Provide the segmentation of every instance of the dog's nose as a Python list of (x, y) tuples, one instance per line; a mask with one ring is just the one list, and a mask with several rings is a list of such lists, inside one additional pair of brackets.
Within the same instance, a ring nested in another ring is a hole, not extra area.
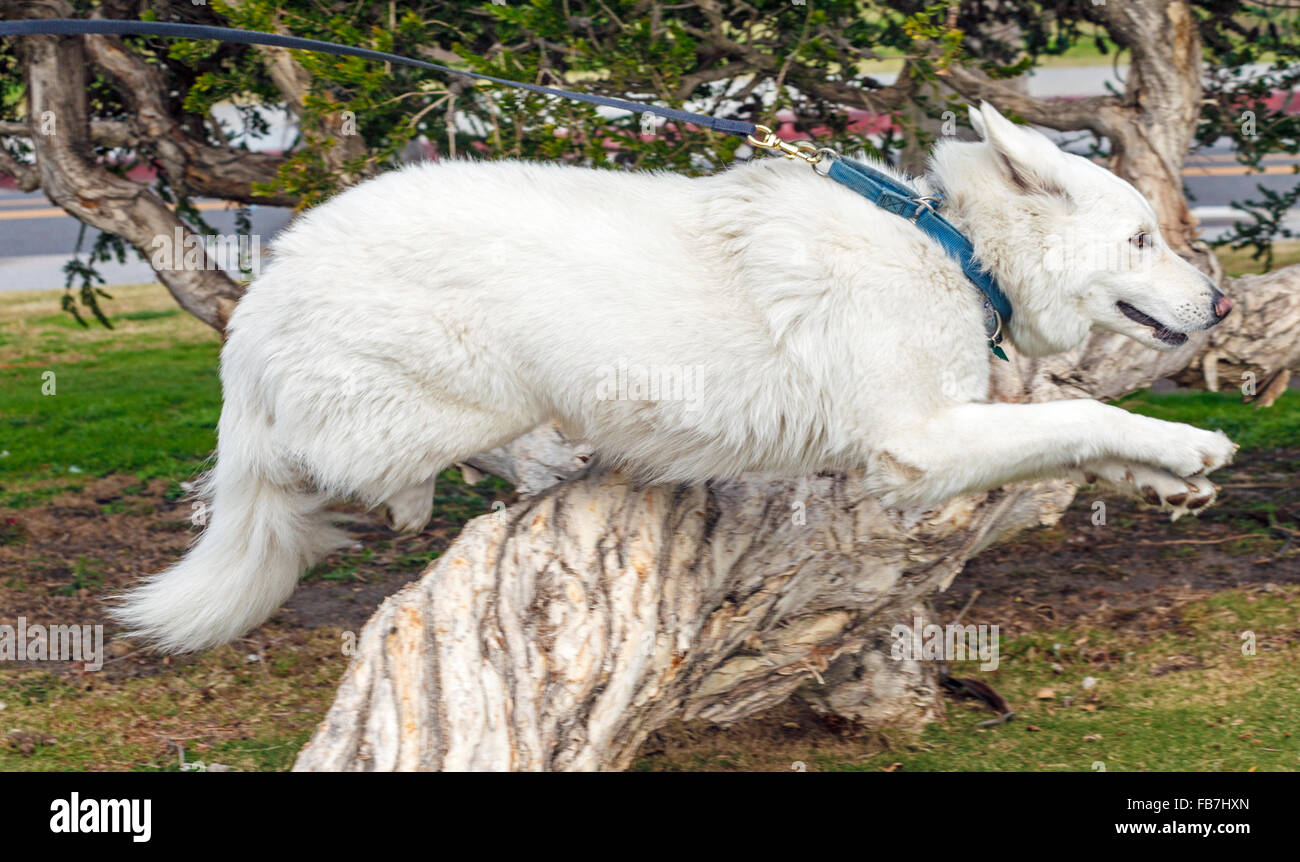
[(1213, 287), (1211, 296), (1213, 312), (1218, 320), (1224, 319), (1230, 312), (1233, 306), (1232, 301), (1225, 295)]

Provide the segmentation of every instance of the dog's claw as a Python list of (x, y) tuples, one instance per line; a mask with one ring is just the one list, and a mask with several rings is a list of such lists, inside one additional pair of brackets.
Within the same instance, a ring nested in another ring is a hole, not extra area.
[(1167, 497), (1165, 502), (1171, 507), (1171, 521), (1175, 521), (1185, 514), (1197, 514), (1217, 498), (1218, 487), (1211, 484), (1211, 489), (1208, 494), (1203, 494), (1201, 489), (1196, 483), (1188, 482), (1189, 493), (1183, 494), (1175, 494)]
[(1217, 499), (1220, 489), (1206, 478), (1204, 472), (1185, 478), (1169, 472), (1144, 465), (1111, 465), (1103, 464), (1101, 470), (1094, 466), (1083, 471), (1083, 477), (1090, 482), (1097, 481), (1115, 486), (1163, 512), (1168, 512), (1174, 521), (1188, 514), (1194, 514), (1210, 505)]

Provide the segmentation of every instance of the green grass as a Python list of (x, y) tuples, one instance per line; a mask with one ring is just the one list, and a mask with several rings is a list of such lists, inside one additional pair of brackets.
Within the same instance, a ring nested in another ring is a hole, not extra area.
[[(918, 734), (884, 733), (870, 739), (802, 749), (796, 742), (758, 753), (747, 751), (741, 739), (685, 756), (644, 757), (633, 765), (638, 770), (687, 771), (723, 768), (788, 769), (795, 760), (821, 771), (1242, 771), (1300, 771), (1299, 689), (1292, 680), (1300, 651), (1293, 620), (1300, 589), (1232, 590), (1184, 605), (1171, 632), (1120, 635), (1108, 629), (1087, 627), (1033, 633), (1001, 640), (999, 669), (986, 673), (953, 664), (952, 675), (976, 677), (997, 689), (1018, 713), (1010, 722), (983, 729), (975, 725), (994, 716), (990, 709), (974, 701), (949, 702), (947, 715)], [(1255, 635), (1255, 655), (1242, 655), (1244, 631)], [(1090, 689), (1082, 686), (1087, 676), (1097, 681)], [(1051, 698), (1037, 697), (1050, 688)]]
[(125, 321), (138, 321), (151, 320), (175, 316), (183, 312), (179, 309), (166, 309), (164, 310), (144, 310), (132, 312), (127, 312), (113, 316), (112, 321), (116, 322)]
[[(979, 676), (1005, 696), (1018, 714), (1008, 724), (981, 729), (974, 726), (993, 714), (975, 702), (949, 702), (947, 716), (918, 734), (897, 733), (804, 746), (798, 741), (755, 751), (741, 735), (727, 745), (678, 757), (643, 757), (632, 766), (636, 770), (786, 769), (796, 759), (819, 771), (1005, 771), (1099, 771), (1098, 762), (1108, 771), (1203, 770), (1207, 771), (1300, 770), (1300, 736), (1293, 717), (1300, 714), (1300, 693), (1292, 676), (1300, 651), (1294, 628), (1299, 587), (1230, 591), (1189, 603), (1178, 610), (1177, 625), (1156, 634), (1118, 634), (1106, 628), (1080, 627), (1001, 638), (999, 669), (986, 674), (954, 664), (953, 675)], [(335, 681), (345, 661), (336, 631), (309, 633), (301, 644), (267, 647), (261, 661), (250, 662), (239, 647), (223, 647), (186, 661), (164, 674), (86, 685), (37, 670), (0, 675), (4, 727), (41, 738), (26, 750), (0, 737), (0, 770), (180, 769), (176, 753), (165, 740), (182, 740), (188, 761), (219, 763), (241, 770), (286, 770), (332, 697)], [(1255, 655), (1242, 655), (1244, 631), (1255, 635)], [(1082, 687), (1086, 676), (1098, 680), (1091, 689)], [(1050, 700), (1037, 697), (1044, 688), (1053, 690)]]
[[(1233, 249), (1227, 246), (1215, 248), (1215, 253), (1224, 269), (1225, 274), (1232, 277), (1259, 273), (1263, 267), (1263, 261), (1254, 259), (1250, 248)], [(1274, 259), (1272, 269), (1278, 270), (1290, 265), (1300, 263), (1300, 241), (1278, 241), (1274, 247)]]
[(182, 663), (163, 674), (105, 682), (91, 674), (77, 685), (45, 671), (17, 671), (0, 675), (0, 714), (4, 722), (0, 731), (0, 771), (129, 770), (180, 771), (174, 740), (184, 746), (186, 760), (221, 764), (239, 771), (287, 770), (332, 699), (337, 679), (349, 658), (341, 653), (338, 632), (322, 630), (305, 634), (302, 643), (266, 646), (260, 661), (249, 661), (245, 651), (235, 646), (222, 647)]
[(1300, 446), (1300, 394), (1293, 391), (1285, 393), (1269, 408), (1259, 410), (1252, 404), (1242, 404), (1240, 393), (1235, 391), (1215, 393), (1203, 392), (1160, 394), (1144, 391), (1123, 398), (1116, 403), (1131, 411), (1163, 420), (1183, 422), (1204, 428), (1222, 430), (1244, 449), (1266, 449)]
[(342, 561), (337, 563), (322, 563), (310, 568), (303, 576), (303, 580), (344, 581), (359, 580), (358, 573), (360, 568), (370, 562), (375, 553), (371, 549), (367, 548), (358, 553), (346, 555)]
[(60, 594), (70, 596), (77, 594), (81, 590), (96, 590), (103, 586), (105, 579), (102, 569), (104, 564), (101, 559), (81, 555), (73, 565), (71, 571), (71, 580), (59, 590)]
[(163, 477), (178, 481), (191, 478), (201, 470), (214, 445), (220, 398), (217, 370), (219, 340), (216, 333), (181, 311), (160, 284), (115, 287), (109, 310), (116, 329), (84, 328), (57, 310), (60, 291), (11, 292), (0, 295), (0, 505), (18, 508), (40, 505), (66, 490), (80, 490), (91, 478), (112, 474), (133, 474), (141, 480)]
[[(183, 343), (161, 348), (99, 350), (95, 358), (0, 368), (0, 441), (8, 454), (0, 459), (0, 481), (8, 493), (7, 504), (21, 503), (10, 488), (47, 480), (65, 480), (78, 474), (101, 476), (111, 473), (132, 473), (141, 479), (192, 477), (215, 444), (215, 427), (221, 405), (216, 369), (218, 346), (212, 343)], [(53, 395), (42, 392), (49, 374), (53, 374)]]
[[(398, 573), (416, 573), (424, 571), (441, 553), (433, 549), (396, 555), (386, 563), (375, 560), (375, 550), (370, 547), (356, 552), (340, 552), (333, 555), (329, 561), (312, 566), (303, 576), (304, 580), (347, 582), (365, 580), (361, 573), (363, 568), (385, 565), (387, 571)], [(478, 501), (472, 517), (483, 514), (482, 497), (485, 484), (473, 487), (465, 485), (457, 472), (447, 471), (438, 478), (439, 487), (453, 486), (462, 491), (465, 499)], [(439, 507), (435, 505), (435, 512), (438, 518), (447, 518), (457, 525), (464, 524), (463, 520), (449, 516)], [(391, 550), (391, 543), (379, 543), (376, 549)]]

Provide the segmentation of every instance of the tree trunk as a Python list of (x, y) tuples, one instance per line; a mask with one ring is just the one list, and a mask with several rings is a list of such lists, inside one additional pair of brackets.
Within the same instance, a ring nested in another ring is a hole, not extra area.
[[(777, 481), (756, 477), (704, 486), (633, 486), (619, 475), (594, 471), (496, 515), (477, 518), (421, 580), (388, 599), (366, 626), (334, 706), (297, 762), (297, 769), (584, 770), (625, 767), (647, 734), (677, 713), (727, 723), (773, 706), (828, 668), (832, 661), (880, 638), (882, 624), (951, 581), (965, 559), (1006, 531), (1036, 521), (1039, 511), (1062, 509), (1071, 492), (1059, 482), (957, 500), (937, 513), (890, 512), (863, 494), (849, 476)], [(933, 691), (925, 692), (922, 709), (934, 707)]]
[[(851, 475), (781, 481), (756, 475), (700, 487), (631, 485), (619, 475), (594, 467), (506, 510), (474, 520), (422, 578), (387, 600), (366, 626), (334, 704), (294, 767), (299, 770), (583, 770), (624, 768), (647, 735), (674, 715), (730, 723), (801, 693), (817, 706), (870, 723), (917, 725), (939, 711), (934, 666), (894, 662), (885, 656), (886, 634), (894, 622), (910, 622), (919, 602), (949, 585), (971, 555), (1023, 528), (1056, 522), (1073, 497), (1075, 487), (1062, 481), (1039, 482), (956, 499), (936, 510), (889, 510), (864, 495)], [(1221, 332), (1169, 353), (1154, 353), (1126, 340), (1099, 335), (1072, 355), (997, 364), (996, 396), (1008, 402), (1122, 394), (1194, 365), (1213, 352), (1242, 368), (1300, 368), (1300, 266), (1238, 281), (1232, 287), (1242, 313)]]
[(1197, 225), (1183, 193), (1182, 171), (1187, 150), (1199, 120), (1202, 94), (1201, 43), (1190, 3), (1185, 0), (1127, 0), (1123, 2), (1094, 5), (1113, 41), (1132, 52), (1124, 94), (1053, 100), (1031, 97), (1006, 81), (992, 79), (974, 67), (955, 65), (946, 70), (945, 81), (964, 97), (973, 100), (987, 99), (1004, 112), (1010, 111), (1033, 123), (1059, 130), (1088, 130), (1110, 141), (1110, 169), (1131, 182), (1149, 199), (1158, 217), (1163, 236), (1178, 253), (1219, 281), (1222, 274), (1216, 257), (1198, 236)]
[[(175, 236), (185, 239), (193, 233), (159, 197), (140, 184), (113, 174), (96, 164), (92, 149), (91, 127), (88, 116), (87, 57), (80, 37), (33, 36), (22, 39), (23, 56), (27, 71), (30, 137), (34, 146), (41, 184), (49, 199), (81, 221), (103, 231), (120, 235), (149, 260), (161, 249), (175, 244)], [(157, 270), (160, 279), (184, 309), (221, 332), (242, 293), (242, 288), (204, 255), (204, 267), (182, 266)], [(71, 17), (70, 7), (60, 0), (24, 4), (29, 17)]]
[(1152, 204), (1160, 220), (1161, 231), (1174, 249), (1218, 280), (1222, 273), (1209, 247), (1198, 239), (1197, 221), (1191, 213), (1183, 191), (1183, 163), (1200, 118), (1203, 73), (1200, 38), (1190, 4), (1184, 0), (1149, 0), (1106, 4), (1098, 8), (1114, 41), (1130, 50), (1132, 59), (1125, 85), (1124, 104), (1099, 115), (1100, 132), (1111, 140), (1111, 169), (1132, 182)]

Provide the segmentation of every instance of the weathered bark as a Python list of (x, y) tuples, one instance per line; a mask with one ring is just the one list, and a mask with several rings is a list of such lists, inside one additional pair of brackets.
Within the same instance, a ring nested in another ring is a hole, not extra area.
[(894, 643), (892, 629), (896, 623), (914, 629), (916, 620), (921, 620), (924, 627), (933, 621), (927, 604), (920, 603), (876, 624), (863, 644), (832, 661), (824, 671), (815, 674), (793, 693), (795, 697), (802, 700), (816, 713), (847, 719), (863, 727), (918, 730), (927, 723), (941, 718), (945, 711), (943, 701), (938, 697), (940, 681), (935, 663), (912, 658), (893, 659), (891, 653)]
[(1174, 378), (1180, 382), (1190, 385), (1203, 382), (1210, 391), (1229, 390), (1241, 387), (1249, 380), (1262, 384), (1280, 373), (1292, 372), (1300, 367), (1300, 264), (1269, 273), (1228, 280), (1225, 289), (1237, 304), (1234, 313), (1205, 337), (1205, 349), (1198, 351), (1197, 359)]
[[(756, 475), (703, 487), (633, 487), (618, 475), (593, 469), (502, 512), (476, 519), (420, 580), (388, 599), (366, 626), (332, 708), (296, 763), (299, 770), (475, 769), (528, 770), (616, 769), (626, 766), (642, 739), (673, 715), (730, 723), (799, 693), (819, 707), (869, 722), (914, 724), (938, 709), (933, 666), (904, 666), (883, 657), (884, 634), (893, 623), (909, 621), (917, 603), (948, 586), (972, 554), (1027, 526), (1055, 523), (1074, 495), (1074, 486), (1053, 480), (956, 499), (939, 509), (891, 511), (864, 495), (851, 475), (780, 481)], [(1246, 368), (1300, 368), (1300, 266), (1272, 275), (1243, 279), (1230, 286), (1242, 313), (1222, 332), (1173, 353), (1159, 353), (1101, 335), (1070, 356), (999, 363), (996, 396), (1013, 401), (1122, 394), (1193, 365), (1214, 349)]]
[(755, 477), (703, 487), (634, 487), (618, 475), (593, 472), (496, 515), (474, 520), (425, 577), (388, 600), (366, 626), (334, 706), (296, 765), (298, 769), (432, 769), (559, 770), (623, 768), (647, 734), (676, 713), (728, 723), (779, 703), (838, 658), (877, 638), (883, 619), (950, 582), (964, 560), (1008, 530), (1036, 522), (1039, 511), (1058, 509), (1071, 493), (1061, 482), (956, 500), (939, 512), (890, 512), (863, 494), (849, 476), (776, 481)]
[[(127, 147), (135, 145), (138, 141), (129, 123), (124, 121), (92, 120), (90, 124), (90, 138), (95, 147)], [(26, 122), (0, 121), (0, 137), (11, 136), (31, 138), (31, 130)]]

